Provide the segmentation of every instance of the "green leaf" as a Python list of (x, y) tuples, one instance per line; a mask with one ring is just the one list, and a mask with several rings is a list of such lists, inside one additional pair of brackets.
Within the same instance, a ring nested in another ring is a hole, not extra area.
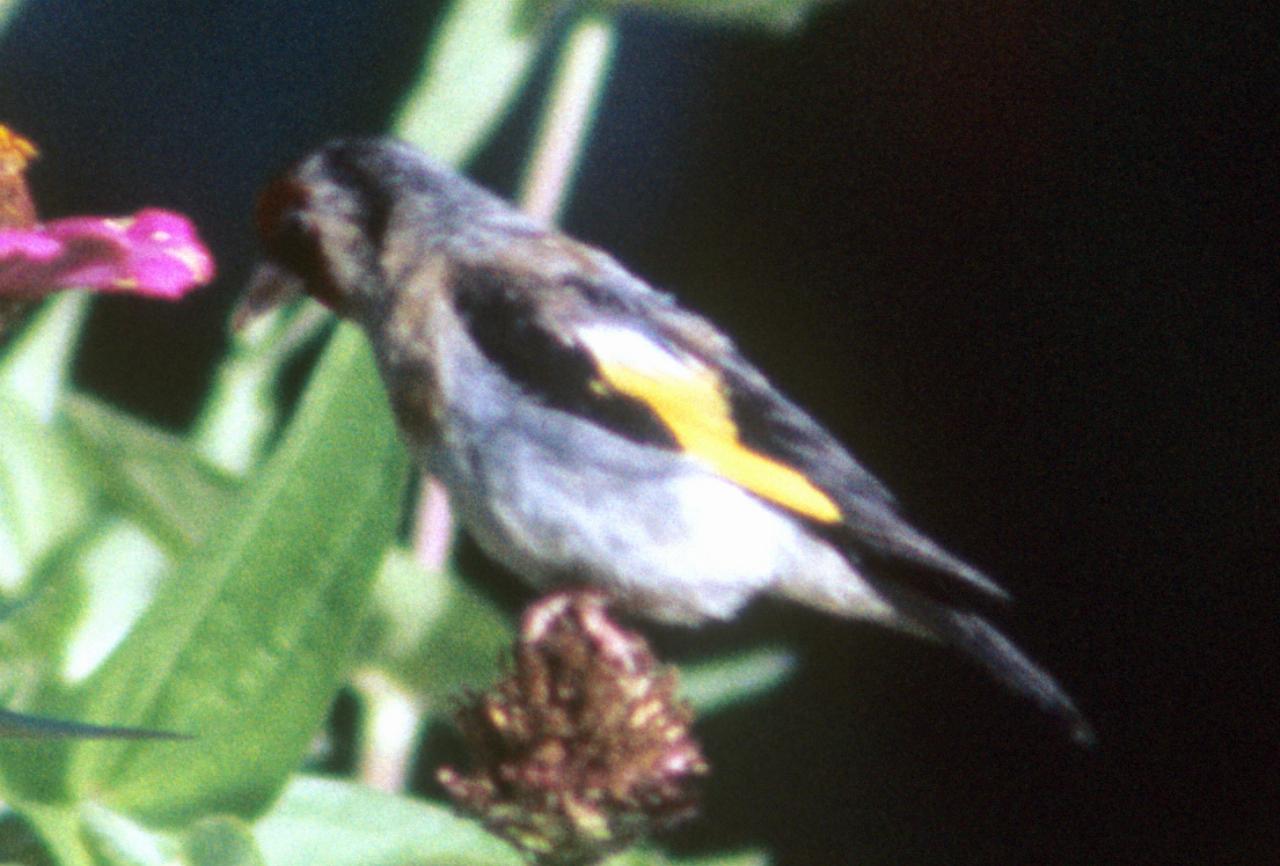
[(650, 848), (641, 847), (617, 854), (605, 861), (601, 866), (769, 866), (769, 857), (762, 852), (752, 851), (693, 858), (673, 858), (660, 851)]
[(56, 866), (32, 824), (15, 812), (9, 811), (0, 815), (0, 863), (29, 866)]
[(234, 498), (239, 483), (204, 460), (187, 442), (111, 408), (90, 397), (72, 394), (63, 402), (65, 424), (75, 442), (91, 458), (103, 490), (113, 503), (166, 543), (182, 552), (202, 541), (215, 519)]
[(81, 834), (94, 856), (94, 860), (107, 866), (170, 866), (179, 845), (172, 836), (152, 830), (126, 816), (92, 802), (84, 802), (79, 811)]
[(10, 20), (14, 15), (22, 6), (22, 0), (0, 0), (0, 33), (2, 33), (7, 26)]
[(109, 522), (84, 545), (74, 564), (74, 573), (79, 580), (84, 602), (77, 619), (67, 636), (62, 651), (61, 675), (69, 682), (78, 682), (90, 676), (123, 640), (154, 599), (157, 588), (169, 570), (170, 561), (151, 537), (134, 525), (124, 521), (114, 520)]
[(52, 807), (29, 803), (22, 806), (22, 815), (30, 823), (47, 849), (51, 860), (61, 866), (98, 866), (87, 844), (82, 831), (82, 821), (78, 810), (68, 807)]
[(0, 493), (0, 590), (12, 593), (22, 590), (32, 569), (58, 545), (67, 542), (90, 515), (91, 496), (85, 482), (88, 474), (81, 456), (63, 434), (41, 423), (32, 414), (28, 405), (0, 392)]
[(389, 553), (376, 583), (374, 601), (366, 632), (364, 656), (366, 663), (388, 674), (398, 684), (423, 700), (428, 709), (442, 708), (466, 689), (485, 687), (497, 676), (500, 655), (510, 644), (514, 636), (508, 620), (487, 598), (471, 587), (458, 575), (451, 562), (439, 573), (430, 573), (416, 562), (411, 551), (396, 546)]
[(795, 657), (791, 651), (780, 647), (763, 647), (724, 657), (681, 666), (681, 696), (690, 702), (700, 714), (712, 713), (729, 706), (749, 700), (773, 688), (787, 678), (795, 668)]
[[(87, 677), (122, 639), (151, 600), (156, 583), (167, 568), (168, 561), (149, 536), (129, 522), (108, 519), (59, 549), (56, 555), (47, 557), (32, 575), (33, 592), (16, 605), (0, 624), (0, 684), (14, 686), (30, 710), (30, 694), (39, 686), (57, 688)], [(57, 709), (51, 703), (43, 709)]]
[(264, 866), (249, 825), (228, 816), (218, 816), (197, 821), (179, 836), (154, 830), (126, 816), (95, 803), (86, 801), (76, 808), (57, 810), (32, 808), (34, 826), (59, 856), (53, 861), (41, 857), (37, 840), (21, 832), (25, 824), (15, 821), (0, 838), (0, 857), (7, 851), (8, 835), (13, 837), (12, 847), (21, 846), (31, 852), (21, 862), (80, 864), (87, 866)]
[(214, 373), (209, 395), (195, 425), (191, 438), (192, 447), (212, 464), (238, 477), (257, 466), (267, 442), (276, 429), (280, 413), (276, 396), (277, 383), (286, 366), (301, 348), (309, 343), (332, 318), (318, 303), (301, 301), (282, 306), (265, 314), (251, 326), (236, 330), (232, 335), (231, 348)]
[[(0, 650), (5, 656), (0, 668), (0, 682), (10, 690), (4, 701), (13, 707), (47, 716), (80, 720), (86, 717), (74, 684), (90, 675), (123, 639), (151, 601), (157, 581), (167, 568), (167, 559), (147, 536), (131, 524), (114, 519), (80, 538), (53, 557), (32, 576), (37, 591), (0, 625)], [(10, 800), (56, 802), (68, 799), (66, 766), (77, 744), (71, 739), (33, 741), (0, 740), (0, 779)], [(104, 719), (108, 726), (119, 720)]]
[(89, 308), (90, 296), (84, 293), (65, 293), (43, 305), (14, 342), (6, 347), (0, 357), (0, 400), (8, 399), (24, 405), (36, 420), (47, 423), (52, 419), (57, 402), (66, 386), (72, 352), (78, 340), (80, 329)]
[[(58, 551), (57, 555), (46, 557), (31, 577), (35, 590), (12, 607), (0, 622), (0, 699), (4, 705), (32, 711), (37, 694), (47, 691), (50, 683), (59, 680), (69, 636), (83, 618), (86, 605), (86, 591), (76, 565), (88, 540), (80, 538)], [(4, 762), (5, 750), (0, 746), (0, 768)]]
[(184, 837), (180, 862), (189, 866), (265, 866), (265, 862), (258, 848), (249, 825), (231, 818), (219, 817), (200, 821), (188, 830)]
[(746, 851), (706, 857), (672, 859), (672, 866), (769, 866), (771, 859), (766, 853), (759, 851)]
[(416, 85), (408, 94), (392, 124), (396, 134), (423, 147), (441, 159), (457, 166), (473, 154), (502, 116), (527, 77), (539, 40), (536, 34), (521, 26), (521, 2), (517, 0), (455, 0), (446, 14), (427, 53), (425, 67)]
[(302, 776), (293, 781), (270, 812), (255, 824), (254, 834), (268, 866), (463, 866), (521, 866), (524, 862), (516, 852), (477, 825), (442, 807), (370, 790), (354, 784)]
[(120, 811), (161, 823), (180, 823), (215, 811), (251, 818), (265, 807), (303, 756), (340, 683), (379, 560), (392, 535), (399, 512), (406, 465), (365, 340), (355, 328), (344, 325), (327, 348), (282, 445), (217, 522), (206, 543), (178, 564), (143, 618), (108, 661), (84, 684), (86, 718), (192, 734), (195, 742), (130, 744), (82, 743), (73, 755), (72, 784)]

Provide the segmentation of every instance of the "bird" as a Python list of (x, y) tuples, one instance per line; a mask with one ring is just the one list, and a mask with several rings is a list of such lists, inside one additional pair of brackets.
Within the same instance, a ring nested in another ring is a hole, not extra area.
[(821, 425), (775, 388), (718, 327), (636, 276), (608, 254), (532, 217), (412, 145), (386, 136), (335, 139), (284, 170), (260, 194), (254, 216), (263, 254), (235, 318), (242, 325), (291, 297), (307, 294), (366, 332), (402, 437), (420, 467), (444, 484), (458, 520), (486, 554), (540, 590), (582, 585), (603, 591), (614, 605), (643, 619), (689, 626), (732, 619), (757, 596), (783, 598), (842, 618), (873, 622), (953, 647), (1055, 718), (1082, 744), (1093, 740), (1092, 728), (1061, 685), (992, 624), (992, 613), (1009, 600), (1002, 587), (909, 524), (891, 492)]

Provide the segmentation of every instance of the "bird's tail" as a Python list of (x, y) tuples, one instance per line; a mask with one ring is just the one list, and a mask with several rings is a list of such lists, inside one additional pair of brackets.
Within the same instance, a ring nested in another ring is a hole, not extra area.
[(827, 569), (801, 570), (774, 589), (777, 594), (840, 616), (877, 622), (920, 637), (934, 639), (958, 649), (979, 663), (1007, 688), (1026, 697), (1063, 724), (1075, 742), (1089, 746), (1096, 738), (1092, 728), (1057, 681), (1006, 638), (980, 612), (1006, 603), (1009, 596), (976, 569), (961, 562), (901, 522), (890, 524), (877, 538), (875, 546), (843, 547), (852, 570), (833, 577)]
[(979, 663), (998, 680), (1013, 691), (1028, 698), (1064, 725), (1075, 742), (1085, 746), (1091, 745), (1096, 741), (1095, 731), (1064, 690), (1050, 674), (1030, 659), (988, 621), (978, 614), (940, 604), (927, 599), (898, 597), (894, 601), (899, 610), (943, 642), (955, 647)]

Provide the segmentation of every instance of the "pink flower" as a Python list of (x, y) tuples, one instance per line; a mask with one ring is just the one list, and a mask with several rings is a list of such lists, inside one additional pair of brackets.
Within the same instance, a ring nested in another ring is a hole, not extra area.
[(74, 217), (38, 223), (23, 176), (27, 165), (37, 152), (30, 142), (0, 124), (0, 297), (30, 300), (61, 289), (83, 289), (176, 299), (213, 278), (214, 262), (190, 221), (178, 214), (158, 209), (145, 209), (130, 217)]
[(81, 288), (106, 292), (122, 292), (174, 300), (211, 280), (214, 272), (214, 261), (190, 222), (179, 214), (157, 209), (147, 209), (125, 218), (75, 217), (51, 221), (28, 228), (0, 229), (0, 296), (36, 297), (61, 289)]

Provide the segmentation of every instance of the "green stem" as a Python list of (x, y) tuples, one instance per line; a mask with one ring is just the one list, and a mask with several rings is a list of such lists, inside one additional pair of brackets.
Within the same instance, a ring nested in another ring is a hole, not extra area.
[(360, 749), (357, 759), (357, 777), (367, 786), (390, 793), (399, 793), (405, 790), (424, 716), (423, 709), (418, 701), (380, 672), (370, 670), (356, 674), (353, 683), (360, 695), (365, 717), (361, 726)]
[(566, 39), (530, 163), (522, 184), (520, 199), (524, 211), (549, 222), (554, 221), (566, 199), (571, 179), (590, 132), (590, 126), (607, 78), (616, 42), (616, 31), (611, 18), (589, 14), (576, 21)]

